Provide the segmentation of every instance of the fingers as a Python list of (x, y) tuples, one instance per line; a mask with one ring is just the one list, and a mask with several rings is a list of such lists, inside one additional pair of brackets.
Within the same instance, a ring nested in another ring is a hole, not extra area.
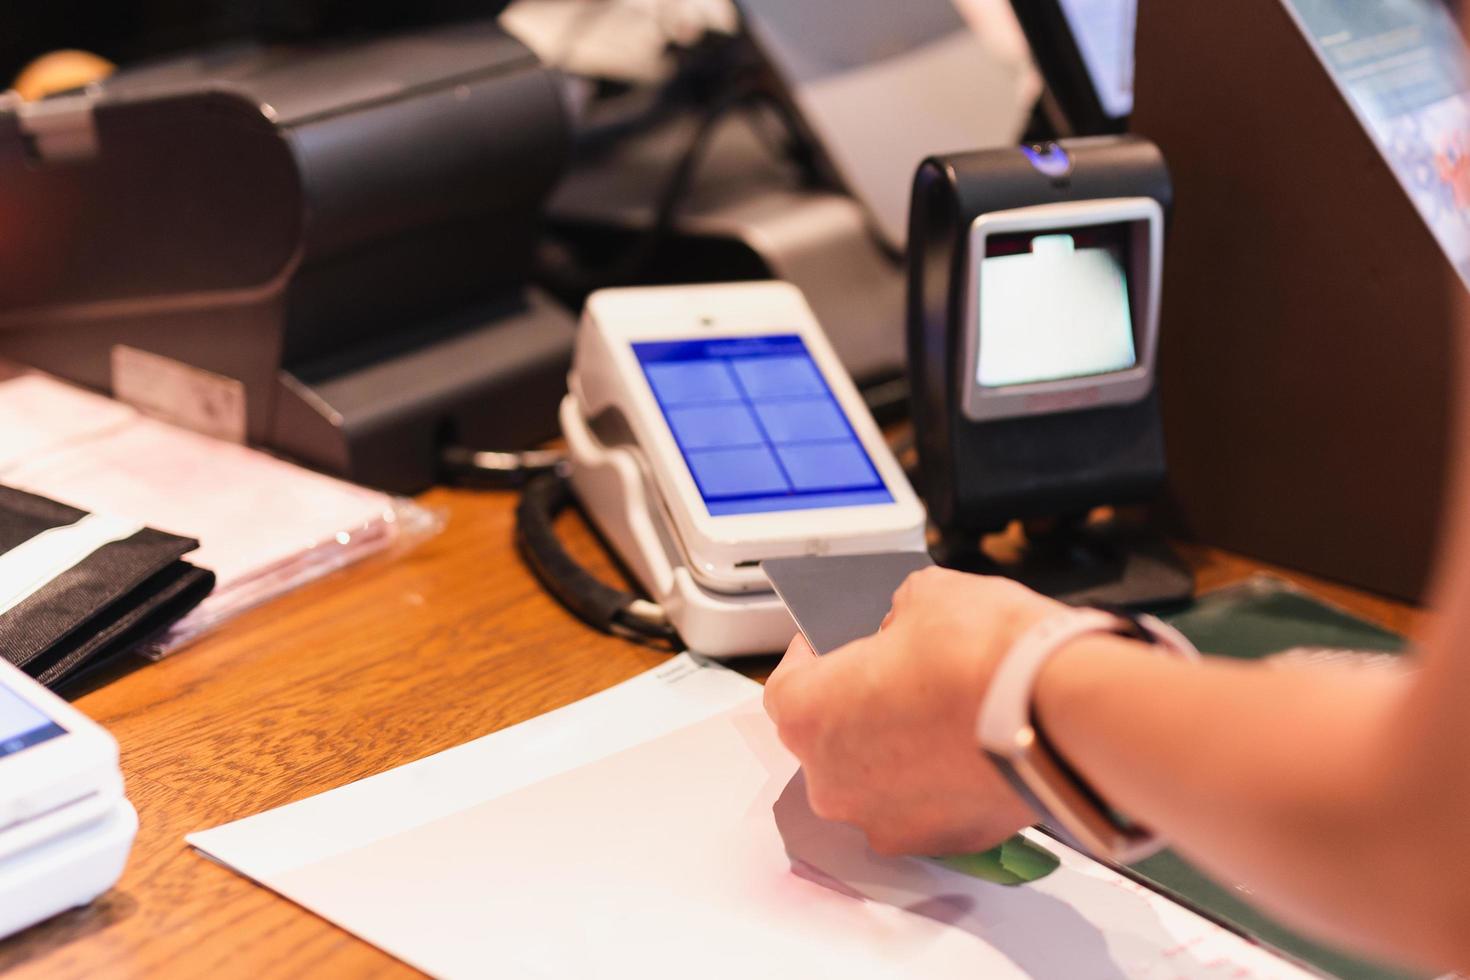
[(818, 658), (804, 636), (798, 633), (790, 643), (787, 650), (767, 681), (763, 695), (763, 704), (769, 716), (779, 724), (779, 717), (782, 706), (787, 700), (786, 692), (789, 687), (788, 681), (790, 677), (817, 662)]
[(915, 572), (908, 575), (892, 596), (890, 611), (884, 623), (889, 622), (911, 605), (919, 588), (918, 577), (923, 572)]
[(874, 635), (853, 642), (819, 658), (801, 636), (796, 637), (766, 684), (762, 699), (767, 713), (776, 724), (778, 737), (804, 763), (808, 761), (813, 746), (820, 742), (822, 733), (842, 724), (857, 711), (863, 691), (861, 678), (880, 636)]
[(987, 828), (977, 829), (965, 826), (914, 827), (908, 828), (901, 825), (885, 824), (880, 830), (863, 828), (871, 850), (878, 855), (889, 857), (914, 856), (932, 857), (981, 853), (1001, 844), (1022, 828), (1009, 829)]
[(885, 628), (927, 606), (961, 607), (1009, 605), (1035, 596), (1030, 590), (1013, 580), (1004, 577), (977, 575), (932, 566), (911, 574), (894, 593), (890, 612), (883, 622)]
[(1048, 613), (1054, 603), (1006, 580), (929, 569), (910, 576), (895, 592), (880, 631), (818, 658), (802, 637), (793, 640), (766, 687), (765, 703), (781, 741), (803, 766), (807, 799), (816, 815), (860, 828), (879, 853), (942, 854), (984, 849), (1035, 818), (975, 749), (973, 738), (975, 703), (985, 686), (993, 652), (1010, 648), (1014, 632)]
[(816, 662), (818, 658), (815, 652), (803, 634), (798, 633), (788, 646), (787, 650), (773, 672), (773, 678), (777, 672), (788, 672), (801, 669)]
[(932, 566), (910, 574), (894, 593), (890, 610), (883, 622), (882, 628), (890, 627), (898, 618), (904, 616), (931, 596), (939, 585), (950, 578), (959, 575), (936, 566)]

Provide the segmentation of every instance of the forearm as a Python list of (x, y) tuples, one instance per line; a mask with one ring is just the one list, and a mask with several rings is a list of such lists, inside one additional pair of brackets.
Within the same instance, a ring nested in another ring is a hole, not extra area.
[[(1128, 641), (1101, 638), (1076, 642), (1058, 654), (1042, 675), (1036, 694), (1040, 723), (1065, 759), (1113, 805), (1162, 832), (1176, 848), (1226, 881), (1247, 886), (1257, 901), (1305, 926), (1399, 957), (1440, 958), (1461, 956), (1464, 939), (1443, 936), (1443, 896), (1426, 883), (1423, 854), (1447, 842), (1404, 839), (1415, 832), (1406, 763), (1423, 755), (1404, 752), (1406, 680), (1381, 672), (1278, 668), (1213, 660), (1195, 666), (1170, 660)], [(1449, 866), (1455, 857), (1440, 849)]]

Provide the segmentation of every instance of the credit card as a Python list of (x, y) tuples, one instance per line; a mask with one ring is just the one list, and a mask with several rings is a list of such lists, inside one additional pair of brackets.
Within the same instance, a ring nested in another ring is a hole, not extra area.
[(769, 559), (760, 564), (804, 636), (817, 655), (824, 655), (849, 643), (874, 634), (889, 611), (893, 595), (910, 574), (934, 564), (926, 552), (889, 552), (873, 554)]

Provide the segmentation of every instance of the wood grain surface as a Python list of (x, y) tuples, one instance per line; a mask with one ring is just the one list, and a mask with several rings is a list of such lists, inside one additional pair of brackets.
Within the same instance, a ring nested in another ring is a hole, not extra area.
[[(80, 700), (79, 707), (111, 730), (120, 742), (128, 792), (140, 814), (141, 829), (120, 885), (96, 903), (0, 943), (0, 969), (15, 977), (179, 976), (188, 977), (397, 976), (413, 971), (300, 908), (201, 857), (185, 845), (183, 835), (306, 797), (423, 757), (567, 704), (659, 664), (668, 654), (595, 634), (550, 601), (522, 565), (512, 544), (514, 498), (504, 494), (435, 490), (423, 502), (448, 513), (448, 531), (404, 556), (371, 560), (244, 616), (213, 637)], [(1410, 630), (1417, 614), (1399, 604), (1298, 576), (1286, 575), (1345, 607), (1395, 630)], [(1239, 580), (1264, 566), (1205, 548), (1187, 548), (1204, 590)], [(610, 575), (606, 558), (574, 517), (564, 527), (577, 555)], [(775, 661), (767, 657), (741, 666), (755, 677), (767, 672)]]

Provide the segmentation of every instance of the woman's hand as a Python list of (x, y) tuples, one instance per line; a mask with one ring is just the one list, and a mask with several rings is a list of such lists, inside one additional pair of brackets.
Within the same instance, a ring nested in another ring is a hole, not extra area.
[(982, 754), (974, 736), (978, 709), (996, 663), (1025, 630), (1063, 606), (1010, 581), (969, 575), (933, 568), (912, 575), (894, 596), (892, 608), (880, 632), (818, 659), (798, 635), (767, 684), (764, 703), (784, 742), (803, 764), (812, 808), (819, 816), (860, 826), (878, 853), (939, 855), (981, 851), (996, 845), (1036, 819)]

